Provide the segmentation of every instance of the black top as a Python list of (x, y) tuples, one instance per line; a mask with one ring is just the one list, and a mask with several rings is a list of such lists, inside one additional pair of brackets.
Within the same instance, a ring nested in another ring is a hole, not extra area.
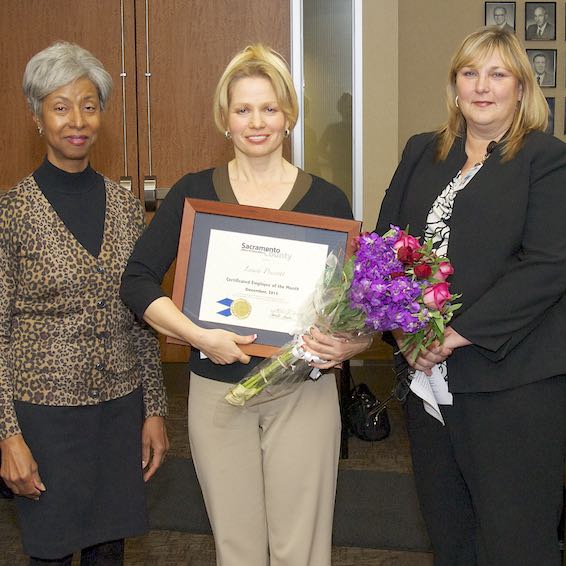
[[(210, 169), (186, 175), (174, 185), (162, 203), (150, 225), (138, 241), (124, 273), (120, 292), (122, 300), (141, 318), (149, 305), (155, 300), (165, 295), (160, 286), (165, 274), (176, 257), (185, 197), (233, 203), (238, 203), (229, 182), (227, 165), (216, 169)], [(280, 209), (348, 219), (352, 219), (352, 211), (345, 194), (337, 187), (318, 177), (300, 171), (289, 197)], [(202, 376), (232, 383), (239, 381), (261, 358), (254, 357), (248, 365), (237, 363), (223, 366), (217, 365), (207, 359), (201, 360), (198, 350), (192, 348), (189, 362), (191, 370)]]
[(46, 158), (42, 164), (32, 175), (42, 192), (65, 225), (81, 245), (94, 257), (98, 257), (102, 244), (106, 203), (106, 196), (104, 178), (88, 165), (86, 169), (78, 173), (70, 173), (62, 170), (50, 163)]
[[(566, 145), (552, 136), (533, 131), (526, 136), (523, 146), (513, 159), (503, 162), (499, 145), (463, 191), (455, 199), (451, 222), (451, 231), (448, 255), (456, 271), (450, 278), (451, 292), (462, 293), (462, 308), (456, 311), (452, 325), (456, 331), (472, 342), (471, 346), (459, 348), (447, 359), (450, 391), (456, 393), (498, 391), (566, 373), (566, 232), (564, 228), (564, 211), (566, 207)], [(444, 161), (435, 160), (436, 140), (434, 133), (416, 135), (408, 141), (400, 163), (383, 200), (376, 231), (381, 234), (392, 224), (409, 227), (415, 237), (424, 233), (428, 211), (436, 198), (466, 162), (465, 139), (457, 139)]]

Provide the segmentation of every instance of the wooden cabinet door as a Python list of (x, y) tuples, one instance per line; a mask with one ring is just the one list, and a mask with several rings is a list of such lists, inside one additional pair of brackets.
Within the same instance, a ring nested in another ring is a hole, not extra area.
[[(283, 0), (95, 0), (1, 0), (0, 5), (0, 50), (4, 67), (0, 93), (3, 110), (0, 114), (0, 190), (7, 190), (39, 165), (45, 154), (45, 148), (32, 120), (21, 90), (23, 72), (30, 57), (57, 40), (75, 42), (89, 50), (102, 61), (114, 80), (114, 91), (103, 117), (103, 127), (92, 153), (92, 165), (98, 171), (115, 180), (126, 174), (132, 177), (132, 191), (143, 199), (143, 180), (145, 176), (155, 175), (158, 187), (169, 187), (184, 174), (224, 163), (232, 157), (231, 145), (215, 128), (212, 115), (212, 98), (217, 81), (230, 58), (247, 44), (260, 41), (269, 44), (288, 59), (290, 52), (290, 2)], [(181, 361), (187, 358), (187, 348), (165, 345), (162, 340), (162, 353), (164, 361)], [(164, 287), (170, 291), (172, 284), (172, 270), (165, 279)]]
[[(158, 187), (167, 188), (187, 172), (196, 171), (227, 162), (232, 156), (232, 146), (215, 127), (212, 114), (212, 99), (217, 82), (228, 62), (237, 52), (250, 43), (263, 42), (273, 47), (289, 60), (290, 48), (290, 21), (289, 2), (278, 0), (180, 0), (156, 1), (136, 0), (138, 105), (139, 111), (139, 180), (151, 174), (156, 177)], [(166, 344), (162, 340), (162, 357), (164, 361), (181, 361), (187, 358), (187, 348)], [(173, 276), (171, 269), (165, 278), (164, 287), (170, 293)], [(149, 81), (149, 102), (151, 129), (148, 123), (147, 71), (151, 74)]]
[[(216, 84), (228, 62), (236, 52), (252, 42), (265, 42), (280, 52), (288, 59), (290, 51), (290, 25), (289, 2), (281, 0), (136, 0), (138, 104), (139, 109), (140, 179), (150, 174), (149, 151), (149, 132), (151, 136), (151, 169), (159, 187), (169, 187), (184, 174), (224, 163), (232, 157), (231, 144), (215, 129), (212, 113), (212, 99)], [(148, 128), (147, 109), (147, 54), (149, 58), (151, 132)], [(146, 30), (146, 4), (148, 8), (147, 35)]]
[[(134, 0), (27, 0), (1, 0), (0, 5), (0, 50), (3, 69), (0, 84), (0, 100), (2, 104), (0, 115), (0, 189), (9, 189), (19, 180), (33, 171), (41, 162), (45, 154), (44, 144), (39, 136), (23, 95), (21, 86), (25, 65), (32, 55), (56, 41), (64, 40), (76, 43), (89, 50), (100, 59), (113, 78), (114, 88), (109, 105), (103, 115), (103, 125), (92, 154), (92, 166), (115, 181), (127, 171), (134, 179), (134, 188), (138, 186), (136, 109)], [(127, 135), (127, 159), (124, 148), (124, 130)], [(126, 72), (124, 90), (122, 86), (122, 68)], [(123, 90), (126, 94), (124, 115)], [(124, 67), (122, 67), (122, 52), (124, 56)]]

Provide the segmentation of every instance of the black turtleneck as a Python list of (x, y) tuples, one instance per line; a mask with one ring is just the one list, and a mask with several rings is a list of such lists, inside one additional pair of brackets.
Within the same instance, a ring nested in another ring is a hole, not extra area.
[(103, 238), (106, 201), (105, 185), (103, 177), (92, 169), (90, 165), (80, 173), (69, 173), (58, 168), (45, 159), (41, 166), (32, 174), (42, 192), (70, 232), (87, 251), (96, 258), (99, 254)]

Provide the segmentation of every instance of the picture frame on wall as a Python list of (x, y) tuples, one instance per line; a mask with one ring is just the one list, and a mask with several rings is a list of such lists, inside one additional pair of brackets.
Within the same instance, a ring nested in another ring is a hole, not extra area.
[(555, 113), (555, 97), (545, 97), (549, 108), (549, 115), (548, 124), (545, 133), (549, 134), (554, 135), (555, 129), (555, 119), (554, 121)]
[(556, 87), (556, 67), (557, 49), (527, 49), (526, 51), (537, 83), (542, 88), (551, 88)]
[(516, 2), (484, 2), (484, 25), (489, 26), (496, 26), (510, 32), (515, 33), (516, 27)]
[(525, 39), (528, 41), (550, 41), (556, 39), (556, 2), (525, 2)]

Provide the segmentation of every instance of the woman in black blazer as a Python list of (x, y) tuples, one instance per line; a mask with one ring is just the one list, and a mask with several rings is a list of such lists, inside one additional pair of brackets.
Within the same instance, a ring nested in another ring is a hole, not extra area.
[[(524, 50), (514, 35), (493, 27), (468, 35), (452, 59), (448, 87), (448, 121), (438, 131), (411, 137), (383, 202), (376, 230), (381, 234), (392, 224), (410, 227), (410, 232), (432, 238), (439, 253), (449, 255), (456, 273), (451, 277), (452, 291), (462, 293), (462, 308), (457, 312), (442, 344), (435, 343), (415, 360), (408, 356), (413, 371), (422, 371), (445, 386), (449, 404), (441, 405), (445, 426), (426, 413), (419, 398), (410, 394), (406, 407), (416, 481), (423, 513), (433, 546), (436, 566), (485, 565), (495, 566), (558, 565), (560, 559), (557, 532), (561, 504), (566, 435), (566, 144), (544, 133), (549, 112), (542, 92), (535, 81)], [(394, 335), (400, 345), (404, 336)]]

